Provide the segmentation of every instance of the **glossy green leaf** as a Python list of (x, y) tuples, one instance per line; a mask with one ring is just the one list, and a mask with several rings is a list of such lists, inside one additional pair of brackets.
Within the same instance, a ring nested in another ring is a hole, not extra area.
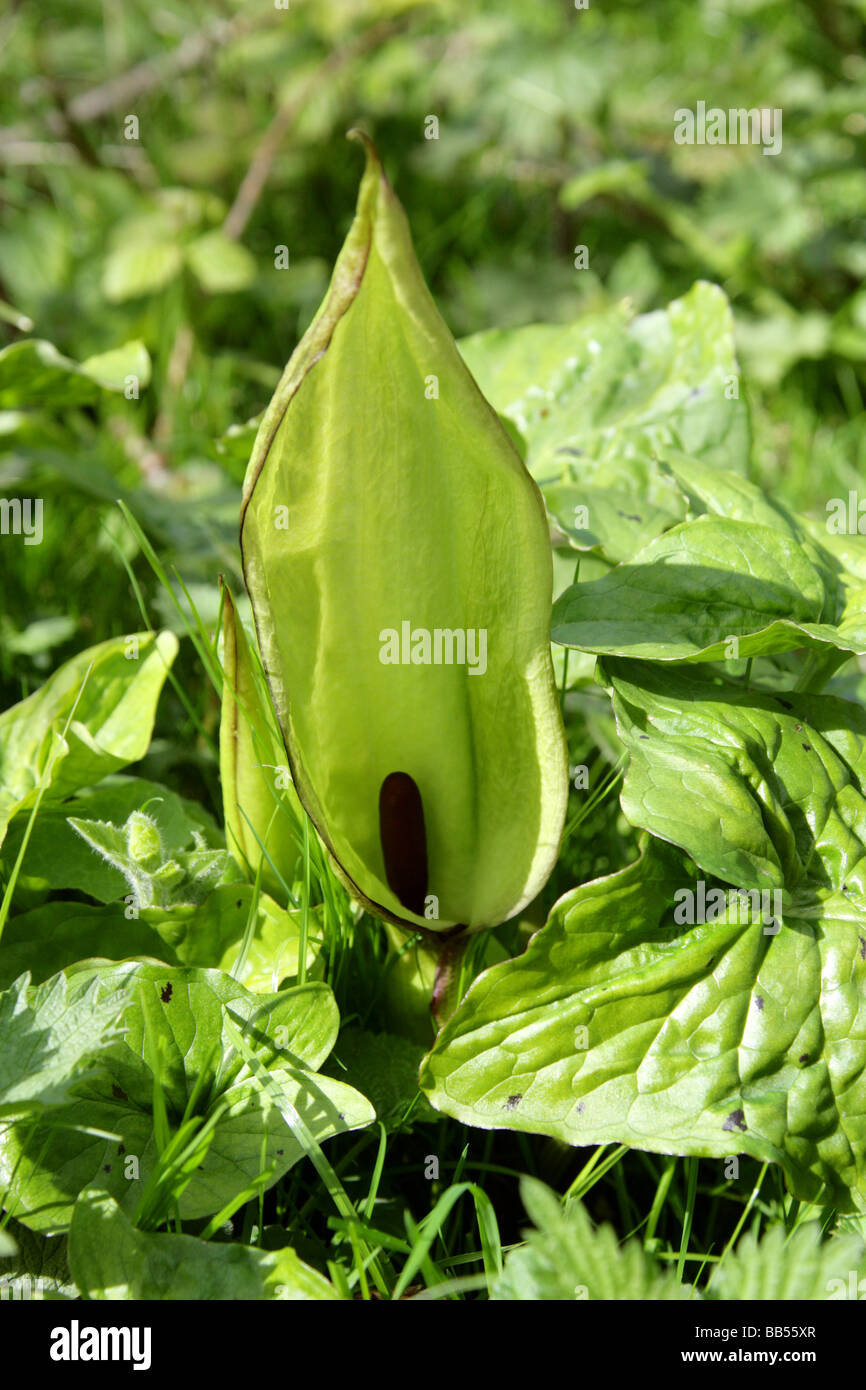
[[(32, 806), (42, 783), (46, 801), (60, 799), (143, 757), (149, 745), (156, 706), (162, 686), (179, 647), (176, 637), (168, 632), (115, 638), (80, 653), (60, 667), (38, 691), (0, 715), (0, 844), (12, 816)], [(74, 712), (64, 739), (62, 732)]]
[(591, 652), (670, 662), (746, 658), (811, 646), (828, 646), (844, 653), (866, 653), (866, 585), (841, 572), (828, 552), (806, 538), (798, 538), (779, 528), (707, 514), (669, 530), (623, 564), (593, 582), (575, 584), (558, 598), (553, 610), (552, 637), (559, 643)]
[(384, 918), (407, 926), (482, 928), (508, 918), (537, 894), (555, 862), (567, 798), (566, 753), (548, 643), (551, 564), (547, 526), (537, 490), (498, 419), (479, 393), (425, 287), (402, 212), (369, 143), (358, 208), (323, 306), (292, 358), (261, 426), (246, 479), (242, 537), (245, 572), (262, 654), (298, 793), (356, 897)]
[(107, 1192), (95, 1187), (82, 1193), (76, 1204), (69, 1234), (69, 1264), (82, 1297), (91, 1300), (116, 1301), (161, 1300), (244, 1300), (335, 1301), (339, 1296), (329, 1281), (305, 1263), (289, 1247), (276, 1251), (266, 1251), (235, 1242), (227, 1243), (206, 1242), (189, 1235), (147, 1233), (137, 1229)]
[(227, 844), (252, 878), (262, 861), (262, 885), (275, 897), (285, 897), (280, 879), (287, 885), (296, 878), (304, 814), (289, 775), (287, 758), (260, 663), (253, 652), (227, 587), (223, 590), (223, 657), (224, 675), (220, 729), (220, 771)]
[(195, 1219), (218, 1211), (265, 1171), (271, 1185), (304, 1155), (303, 1148), (232, 1047), (226, 1021), (241, 1028), (254, 1054), (302, 1118), (317, 1142), (374, 1120), (370, 1104), (348, 1085), (315, 1074), (334, 1044), (339, 1015), (329, 987), (317, 982), (271, 995), (253, 994), (221, 972), (131, 962), (107, 966), (85, 962), (70, 973), (70, 993), (79, 992), (95, 979), (107, 988), (125, 985), (130, 996), (122, 1018), (126, 1036), (100, 1053), (101, 1072), (80, 1085), (78, 1098), (52, 1112), (63, 1125), (35, 1138), (27, 1126), (15, 1123), (0, 1133), (0, 1180), (8, 1187), (7, 1208), (32, 1229), (56, 1232), (67, 1228), (78, 1192), (97, 1182), (129, 1213), (134, 1212), (158, 1156), (152, 1110), (156, 1067), (172, 1127), (179, 1123), (197, 1084), (201, 1087), (197, 1111), (204, 1119), (219, 1114), (209, 1149), (178, 1201), (182, 1219)]
[(523, 328), (490, 330), (461, 341), (461, 351), (481, 388), (497, 409), (512, 419), (529, 443), (529, 466), (535, 477), (546, 480), (556, 477), (569, 457), (577, 459), (583, 481), (593, 481), (586, 469), (607, 479), (609, 466), (624, 471), (629, 452), (674, 447), (718, 465), (746, 469), (750, 437), (746, 405), (732, 390), (738, 375), (730, 307), (724, 293), (716, 286), (699, 280), (688, 293), (665, 308), (631, 319), (624, 305), (565, 325), (535, 324)]
[(618, 874), (586, 884), (562, 897), (523, 955), (479, 976), (440, 1035), (422, 1070), (422, 1084), (435, 1108), (474, 1126), (540, 1132), (579, 1146), (616, 1141), (651, 1151), (716, 1157), (744, 1154), (781, 1164), (794, 1193), (806, 1201), (829, 1201), (843, 1209), (866, 1206), (866, 921), (843, 892), (821, 891), (782, 912), (779, 932), (767, 935), (760, 917), (732, 905), (715, 920), (679, 926), (673, 918), (678, 891), (695, 888), (695, 874), (675, 851), (654, 840), (639, 860)]
[(0, 942), (0, 988), (5, 988), (26, 970), (30, 972), (33, 984), (40, 984), (81, 959), (96, 958), (111, 960), (146, 957), (165, 959), (168, 965), (180, 962), (151, 924), (134, 913), (127, 917), (127, 907), (121, 902), (106, 906), (55, 900), (9, 917)]
[[(599, 549), (607, 559), (617, 562), (628, 559), (645, 544), (681, 519), (683, 511), (681, 496), (670, 488), (664, 497), (660, 488), (652, 489), (648, 474), (646, 484), (627, 491), (624, 486), (604, 488), (575, 482), (549, 484), (544, 489), (544, 498), (553, 521), (577, 550)], [(650, 501), (647, 494), (652, 494), (656, 500)]]
[(623, 785), (622, 806), (631, 822), (683, 848), (701, 868), (735, 886), (784, 889), (803, 898), (801, 911), (819, 915), (817, 893), (852, 921), (866, 906), (866, 802), (861, 789), (866, 770), (866, 710), (831, 696), (796, 694), (770, 696), (646, 663), (609, 660), (600, 667), (600, 678), (611, 685), (618, 732), (631, 757)]

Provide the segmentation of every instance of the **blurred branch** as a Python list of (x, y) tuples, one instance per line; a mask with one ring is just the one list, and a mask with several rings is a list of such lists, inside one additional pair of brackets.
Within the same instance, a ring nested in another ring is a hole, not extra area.
[(279, 108), (256, 149), (223, 225), (224, 234), (234, 240), (241, 237), (260, 198), (283, 140), (300, 112), (322, 85), (354, 59), (364, 54), (406, 27), (409, 15), (385, 21), (372, 27), (331, 52), (305, 82)]
[(72, 99), (66, 108), (72, 120), (78, 123), (94, 120), (119, 107), (128, 105), (131, 100), (201, 64), (210, 57), (215, 49), (222, 47), (256, 27), (248, 17), (239, 16), (232, 20), (217, 19), (183, 39), (175, 48), (143, 61), (117, 77)]

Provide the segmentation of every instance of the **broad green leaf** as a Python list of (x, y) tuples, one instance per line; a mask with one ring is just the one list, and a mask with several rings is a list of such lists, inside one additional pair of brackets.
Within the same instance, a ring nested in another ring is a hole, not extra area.
[(356, 1027), (349, 1027), (342, 1032), (325, 1069), (331, 1075), (352, 1084), (368, 1098), (374, 1107), (377, 1119), (390, 1130), (399, 1128), (408, 1113), (412, 1122), (436, 1118), (418, 1088), (418, 1069), (424, 1054), (424, 1046), (394, 1033), (376, 1033)]
[[(147, 910), (141, 915), (156, 931), (168, 950), (184, 965), (207, 967), (214, 966), (229, 973), (249, 990), (258, 993), (275, 993), (285, 983), (295, 983), (300, 953), (301, 911), (285, 909), (265, 894), (258, 893), (251, 936), (241, 957), (241, 949), (255, 896), (253, 886), (232, 884), (217, 888), (200, 907), (177, 906), (166, 912), (156, 909)], [(322, 946), (321, 908), (308, 912), (306, 964), (308, 972), (321, 973), (321, 965), (316, 966), (317, 956)]]
[(247, 249), (218, 230), (212, 230), (195, 239), (185, 249), (186, 261), (202, 288), (212, 294), (236, 292), (248, 288), (256, 279), (257, 267), (255, 259)]
[(7, 921), (0, 944), (0, 988), (5, 988), (26, 970), (30, 972), (33, 984), (40, 984), (83, 958), (119, 960), (135, 957), (153, 957), (174, 965), (181, 962), (150, 923), (141, 918), (131, 909), (129, 918), (123, 903), (99, 906), (78, 902), (51, 901), (37, 908), (11, 916)]
[(866, 980), (866, 923), (860, 910), (842, 892), (827, 891), (782, 912), (778, 934), (765, 934), (761, 916), (732, 905), (713, 921), (679, 926), (674, 917), (676, 893), (696, 887), (694, 872), (674, 851), (653, 840), (637, 863), (610, 877), (591, 882), (563, 896), (524, 954), (479, 976), (442, 1032), (422, 1069), (422, 1084), (435, 1108), (474, 1126), (544, 1133), (578, 1146), (615, 1142), (651, 1151), (717, 1157), (742, 1153), (781, 1164), (793, 1192), (805, 1201), (829, 1201), (845, 1210), (866, 1205), (866, 1025), (863, 1000)]
[[(548, 629), (552, 573), (548, 532), (539, 494), (496, 415), (478, 392), (423, 282), (404, 217), (369, 142), (357, 213), (320, 312), (291, 359), (259, 432), (246, 479), (242, 539), (245, 573), (262, 655), (299, 796), (353, 892), (374, 912), (400, 925), (442, 929), (461, 924), (475, 930), (513, 915), (541, 889), (555, 861), (567, 797), (566, 753), (551, 664)], [(386, 842), (380, 836), (380, 795)]]
[(571, 467), (579, 484), (606, 486), (629, 477), (630, 455), (644, 456), (674, 447), (712, 464), (747, 469), (751, 435), (745, 403), (731, 393), (738, 378), (730, 306), (719, 287), (699, 280), (687, 294), (660, 310), (628, 320), (623, 306), (564, 325), (536, 324), (513, 330), (494, 329), (461, 341), (460, 350), (485, 395), (499, 411), (511, 418), (529, 443), (528, 467), (543, 482), (564, 480), (563, 469)]
[[(0, 1233), (0, 1299), (9, 1298), (16, 1300), (63, 1300), (77, 1298), (78, 1292), (71, 1279), (67, 1256), (67, 1241), (65, 1237), (45, 1237), (35, 1233), (13, 1219)], [(4, 1251), (4, 1240), (9, 1240), (12, 1248)]]
[(806, 524), (779, 501), (736, 472), (669, 450), (665, 452), (664, 463), (687, 498), (691, 514), (698, 515), (708, 512), (723, 517), (776, 530), (799, 541), (806, 536)]
[(176, 278), (183, 266), (183, 249), (176, 243), (134, 242), (119, 245), (111, 254), (106, 264), (103, 279), (103, 292), (109, 301), (115, 303), (142, 296), (155, 293)]
[[(12, 816), (30, 807), (43, 783), (47, 800), (61, 799), (142, 757), (149, 746), (156, 706), (164, 680), (178, 650), (178, 640), (169, 632), (115, 638), (85, 650), (60, 667), (38, 691), (0, 715), (0, 844)], [(74, 710), (65, 738), (61, 734)]]
[(823, 1241), (820, 1223), (810, 1221), (788, 1236), (781, 1226), (772, 1227), (759, 1241), (751, 1232), (741, 1239), (734, 1252), (728, 1255), (715, 1267), (707, 1288), (707, 1296), (712, 1299), (785, 1302), (862, 1299), (866, 1290), (866, 1249), (860, 1237), (852, 1234), (841, 1234)]
[(866, 800), (861, 790), (866, 772), (866, 709), (831, 696), (796, 694), (769, 696), (652, 664), (611, 660), (601, 665), (599, 677), (611, 686), (618, 733), (632, 757), (623, 784), (622, 806), (630, 822), (683, 848), (703, 870), (741, 888), (782, 888), (795, 899), (785, 910), (821, 918), (838, 908), (850, 922), (866, 909)]
[[(217, 968), (234, 973), (239, 982), (255, 992), (274, 993), (283, 982), (293, 983), (298, 972), (300, 912), (288, 912), (264, 894), (259, 895), (251, 936), (241, 967), (237, 967), (253, 901), (253, 887), (244, 884), (219, 887), (201, 904), (137, 910), (130, 900), (99, 907), (76, 902), (55, 901), (9, 918), (0, 945), (0, 989), (7, 985), (25, 970), (30, 970), (36, 984), (88, 957), (115, 961), (146, 957), (177, 965)], [(309, 913), (307, 958), (308, 976), (321, 946), (321, 928), (317, 912)]]
[(577, 550), (600, 549), (608, 559), (618, 562), (629, 558), (645, 544), (682, 518), (682, 499), (670, 489), (669, 496), (651, 502), (645, 494), (651, 489), (638, 487), (637, 491), (613, 488), (603, 488), (570, 482), (545, 486), (544, 495), (550, 516)]
[(50, 342), (40, 339), (27, 339), (0, 350), (0, 409), (43, 407), (60, 411), (72, 406), (85, 405), (97, 400), (103, 390), (123, 391), (126, 376), (132, 373), (138, 377), (140, 386), (146, 385), (150, 378), (150, 357), (143, 343), (136, 339), (108, 352), (94, 356), (79, 364), (66, 357)]
[(228, 588), (224, 587), (223, 628), (223, 655), (224, 675), (220, 729), (220, 771), (227, 844), (253, 879), (262, 859), (262, 885), (275, 897), (285, 897), (279, 878), (287, 885), (296, 878), (303, 812), (289, 774), (287, 758), (260, 663), (252, 652)]
[(621, 1244), (611, 1226), (594, 1227), (582, 1203), (570, 1201), (564, 1209), (558, 1197), (539, 1180), (525, 1176), (521, 1181), (521, 1196), (536, 1228), (527, 1234), (526, 1243), (507, 1254), (504, 1269), (492, 1288), (491, 1299), (501, 1301), (565, 1301), (600, 1300), (665, 1301), (698, 1298), (688, 1286), (682, 1286), (672, 1272), (663, 1272), (634, 1238)]
[(221, 972), (130, 962), (109, 966), (85, 962), (70, 971), (70, 991), (86, 990), (91, 980), (113, 989), (125, 984), (130, 998), (122, 1017), (126, 1036), (100, 1053), (100, 1073), (79, 1086), (77, 1098), (53, 1111), (58, 1124), (46, 1134), (17, 1123), (0, 1132), (0, 1179), (7, 1187), (7, 1208), (32, 1229), (55, 1232), (67, 1229), (77, 1193), (97, 1182), (129, 1213), (134, 1211), (158, 1158), (152, 1107), (157, 1074), (172, 1128), (177, 1127), (194, 1092), (199, 1097), (196, 1111), (204, 1120), (218, 1115), (210, 1147), (178, 1199), (181, 1219), (191, 1220), (217, 1212), (264, 1172), (269, 1186), (303, 1156), (303, 1147), (268, 1100), (231, 1044), (225, 1021), (230, 1009), (232, 1026), (240, 1026), (256, 1057), (300, 1115), (317, 1142), (373, 1121), (371, 1105), (348, 1085), (315, 1074), (337, 1038), (338, 1014), (330, 989), (316, 982), (276, 994), (253, 994)]
[(35, 989), (28, 989), (29, 976), (24, 974), (0, 995), (0, 1116), (5, 1117), (43, 1108), (60, 1106), (91, 1068), (96, 1054), (110, 1045), (110, 1031), (118, 1021), (124, 1002), (116, 981), (103, 988), (100, 981), (92, 980), (85, 990), (68, 991), (66, 979), (61, 976)]
[(591, 652), (671, 662), (747, 658), (812, 646), (828, 646), (844, 653), (866, 653), (866, 586), (838, 569), (829, 553), (805, 538), (797, 539), (783, 529), (707, 514), (671, 529), (623, 564), (593, 582), (576, 584), (560, 596), (553, 607), (553, 640)]
[(84, 1299), (114, 1301), (163, 1300), (248, 1300), (335, 1301), (340, 1297), (330, 1282), (300, 1259), (290, 1247), (270, 1252), (241, 1244), (206, 1242), (189, 1235), (147, 1233), (136, 1228), (107, 1191), (94, 1188), (82, 1193), (75, 1205), (69, 1236), (69, 1258), (75, 1281)]

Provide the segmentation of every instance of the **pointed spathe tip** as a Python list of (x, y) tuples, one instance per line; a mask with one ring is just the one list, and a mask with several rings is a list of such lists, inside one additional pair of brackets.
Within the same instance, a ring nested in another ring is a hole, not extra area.
[(365, 176), (374, 173), (383, 178), (385, 177), (380, 157), (376, 146), (370, 134), (365, 130), (359, 127), (352, 127), (346, 133), (346, 138), (359, 143), (363, 145), (366, 158)]

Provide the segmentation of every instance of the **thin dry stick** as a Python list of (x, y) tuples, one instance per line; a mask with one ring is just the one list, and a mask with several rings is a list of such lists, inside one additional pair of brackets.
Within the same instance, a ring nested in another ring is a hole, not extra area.
[(260, 198), (282, 142), (299, 112), (322, 83), (330, 78), (353, 59), (364, 54), (406, 26), (406, 17), (396, 21), (384, 21), (331, 52), (299, 90), (280, 106), (257, 147), (223, 225), (223, 233), (234, 240), (241, 237)]
[(175, 48), (143, 61), (113, 79), (74, 98), (68, 105), (68, 114), (78, 123), (90, 121), (127, 104), (136, 97), (203, 63), (216, 48), (224, 46), (255, 27), (248, 17), (240, 16), (230, 21), (219, 18), (184, 38)]

